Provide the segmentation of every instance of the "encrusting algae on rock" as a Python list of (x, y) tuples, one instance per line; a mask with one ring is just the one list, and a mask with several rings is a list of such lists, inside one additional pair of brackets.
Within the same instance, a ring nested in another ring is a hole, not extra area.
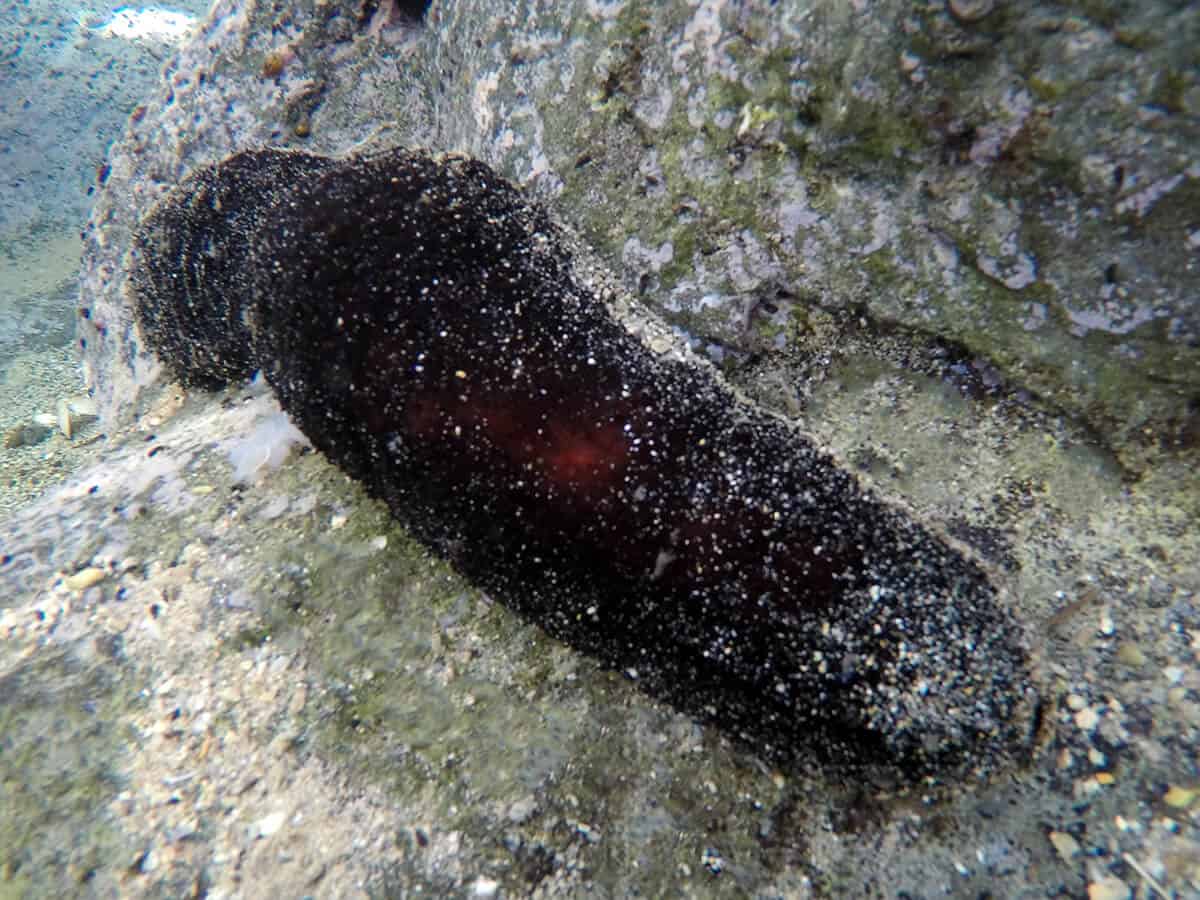
[(413, 534), (484, 589), (561, 640), (629, 674), (649, 691), (745, 740), (766, 758), (784, 765), (814, 758), (851, 769), (883, 765), (913, 776), (990, 771), (1029, 752), (1039, 708), (1025, 638), (982, 567), (899, 509), (875, 497), (788, 423), (739, 399), (710, 368), (654, 354), (580, 281), (559, 233), (544, 211), (479, 161), (403, 150), (342, 160), (266, 148), (242, 152), (196, 173), (164, 198), (142, 223), (134, 246), (132, 279), (142, 337), (187, 386), (214, 387), (263, 371), (287, 413), (318, 449), (385, 503)]

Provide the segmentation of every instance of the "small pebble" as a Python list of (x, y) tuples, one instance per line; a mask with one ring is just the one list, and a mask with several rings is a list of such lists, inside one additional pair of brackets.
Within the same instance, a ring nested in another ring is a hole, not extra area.
[(491, 878), (481, 877), (474, 882), (472, 893), (475, 897), (487, 898), (494, 897), (498, 894), (499, 888), (499, 883)]
[(269, 837), (279, 831), (282, 827), (286, 819), (285, 813), (281, 812), (277, 812), (269, 815), (260, 820), (256, 826), (257, 834), (262, 837)]
[(1067, 832), (1051, 831), (1048, 836), (1050, 841), (1058, 854), (1063, 861), (1068, 862), (1077, 854), (1080, 852), (1080, 846), (1074, 837)]
[(1145, 654), (1137, 644), (1126, 642), (1119, 646), (1116, 656), (1119, 662), (1128, 667), (1133, 668), (1139, 668), (1145, 664), (1146, 660)]
[(1099, 715), (1096, 710), (1090, 707), (1085, 707), (1076, 713), (1074, 719), (1075, 723), (1080, 730), (1089, 731), (1094, 729), (1099, 722)]
[(5, 432), (3, 440), (3, 448), (11, 449), (38, 444), (49, 437), (51, 433), (51, 429), (43, 424), (35, 422), (12, 426)]
[(1088, 884), (1088, 900), (1128, 900), (1132, 895), (1129, 887), (1120, 878), (1112, 877), (1107, 877)]
[(152, 872), (158, 867), (159, 857), (155, 850), (151, 849), (144, 854), (140, 859), (138, 863), (138, 869), (140, 873), (145, 874)]
[(57, 407), (56, 421), (59, 429), (65, 437), (70, 438), (72, 435), (72, 421), (69, 407), (65, 399), (59, 399)]
[(1166, 804), (1174, 808), (1185, 808), (1190, 807), (1197, 795), (1197, 790), (1186, 788), (1176, 785), (1170, 786), (1163, 799)]
[(174, 843), (186, 840), (195, 836), (199, 830), (199, 824), (197, 819), (193, 818), (181, 823), (173, 828), (169, 829), (167, 833), (167, 839), (169, 843)]
[(948, 6), (951, 13), (957, 20), (963, 23), (973, 23), (981, 20), (991, 13), (994, 7), (994, 0), (950, 0)]
[(69, 591), (83, 591), (105, 579), (106, 573), (103, 569), (92, 567), (87, 567), (63, 579), (63, 584)]

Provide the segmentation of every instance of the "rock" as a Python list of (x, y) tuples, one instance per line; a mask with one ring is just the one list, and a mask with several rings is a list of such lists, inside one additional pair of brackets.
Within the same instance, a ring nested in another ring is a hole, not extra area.
[(1165, 794), (1163, 800), (1167, 805), (1177, 809), (1185, 809), (1190, 807), (1197, 796), (1198, 792), (1196, 789), (1188, 788), (1178, 785), (1171, 785)]
[(3, 445), (4, 449), (12, 449), (34, 445), (40, 443), (48, 438), (52, 432), (50, 428), (38, 422), (13, 425), (4, 432)]
[(1147, 659), (1145, 654), (1139, 646), (1135, 643), (1125, 641), (1119, 647), (1117, 653), (1117, 659), (1124, 665), (1131, 668), (1139, 668), (1145, 665)]
[(1100, 720), (1099, 714), (1093, 707), (1084, 707), (1075, 714), (1074, 720), (1077, 727), (1084, 731), (1091, 731), (1096, 727)]
[(1066, 832), (1052, 831), (1048, 836), (1050, 841), (1061, 859), (1065, 862), (1069, 862), (1075, 855), (1079, 853), (1081, 848), (1076, 840), (1073, 836)]
[(498, 895), (500, 884), (492, 878), (482, 877), (477, 878), (472, 887), (472, 896), (480, 898), (491, 898)]
[[(1188, 98), (1186, 72), (1191, 44), (1185, 7), (1130, 6), (1113, 26), (1118, 33), (1152, 33), (1155, 40), (1124, 47), (1082, 21), (1078, 36), (1034, 14), (999, 15), (993, 0), (963, 0), (917, 9), (896, 0), (872, 4), (853, 15), (837, 4), (819, 4), (821, 28), (812, 27), (807, 5), (754, 3), (720, 10), (674, 0), (639, 18), (620, 2), (546, 8), (519, 2), (509, 17), (493, 17), (476, 1), (437, 11), (436, 26), (408, 30), (403, 71), (365, 53), (346, 58), (346, 14), (296, 18), (294, 56), (279, 78), (309, 84), (303, 104), (281, 97), (263, 107), (261, 61), (232, 64), (219, 90), (192, 82), (162, 93), (119, 145), (87, 232), (79, 329), (102, 414), (129, 420), (153, 374), (135, 352), (119, 262), (140, 203), (197, 166), (243, 147), (286, 141), (284, 131), (303, 123), (327, 153), (403, 145), (463, 150), (548, 198), (651, 307), (702, 340), (734, 354), (753, 354), (777, 345), (803, 350), (801, 322), (817, 310), (855, 312), (869, 330), (896, 324), (956, 345), (990, 365), (992, 388), (1026, 388), (1105, 433), (1126, 465), (1142, 466), (1152, 454), (1144, 434), (1160, 434), (1163, 447), (1186, 447), (1197, 419), (1189, 400), (1200, 390), (1200, 309), (1192, 302), (1188, 216), (1200, 184), (1195, 117), (1167, 114), (1149, 131), (1139, 119), (1137, 99), (1145, 90), (1145, 72), (1163, 72), (1182, 102)], [(229, 29), (271, 33), (270, 13), (236, 4), (245, 18), (219, 16), (180, 56), (180, 71), (205, 68)], [(463, 89), (432, 100), (421, 88), (442, 78), (446, 53), (454, 57)], [(229, 105), (251, 110), (234, 142), (227, 127)], [(365, 140), (358, 122), (395, 121)], [(156, 115), (190, 122), (157, 134)], [(1072, 233), (1071, 254), (1051, 236)], [(1031, 73), (1020, 61), (1031, 57), (1046, 61)], [(353, 79), (337, 79), (344, 66), (359, 66)]]
[(89, 567), (80, 570), (63, 579), (63, 584), (68, 590), (81, 592), (105, 579), (108, 575), (105, 570), (94, 567)]

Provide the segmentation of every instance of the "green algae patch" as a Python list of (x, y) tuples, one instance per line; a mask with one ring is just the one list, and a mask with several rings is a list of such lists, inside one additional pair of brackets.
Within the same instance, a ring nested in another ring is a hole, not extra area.
[[(538, 730), (554, 726), (555, 711), (528, 703), (540, 684), (551, 684), (555, 667), (570, 671), (575, 665), (573, 654), (545, 639), (516, 616), (491, 603), (441, 561), (432, 557), (393, 522), (382, 505), (366, 498), (315, 454), (271, 476), (269, 491), (249, 502), (266, 506), (276, 492), (290, 494), (317, 486), (321, 499), (295, 530), (248, 528), (260, 562), (248, 585), (261, 622), (247, 626), (223, 643), (227, 651), (248, 655), (268, 646), (275, 652), (300, 652), (316, 681), (318, 701), (305, 709), (302, 750), (332, 758), (403, 800), (424, 803), (434, 797), (445, 816), (455, 804), (468, 807), (454, 783), (468, 775), (475, 791), (511, 793), (561, 759), (552, 742), (537, 737)], [(430, 793), (442, 781), (442, 793)]]
[(123, 786), (121, 763), (127, 743), (135, 738), (125, 724), (128, 713), (138, 702), (132, 681), (119, 661), (83, 660), (75, 653), (47, 648), (40, 656), (23, 661), (0, 677), (0, 809), (0, 892), (22, 897), (36, 885), (36, 893), (72, 895), (86, 891), (97, 870), (122, 857), (132, 865), (140, 849), (112, 818), (108, 810)]

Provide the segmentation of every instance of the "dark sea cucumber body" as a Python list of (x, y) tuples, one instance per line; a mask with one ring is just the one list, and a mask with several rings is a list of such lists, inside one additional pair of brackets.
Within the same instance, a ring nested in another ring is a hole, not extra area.
[(417, 537), (483, 588), (555, 636), (635, 676), (648, 690), (748, 741), (767, 758), (786, 763), (815, 755), (842, 766), (885, 763), (912, 774), (988, 768), (1027, 749), (1035, 699), (1023, 637), (982, 568), (928, 529), (870, 493), (789, 424), (740, 400), (708, 369), (651, 353), (580, 281), (547, 214), (480, 162), (401, 150), (340, 161), (285, 151), (255, 149), (201, 171), (166, 197), (142, 223), (132, 263), (138, 318), (145, 340), (183, 382), (208, 388), (263, 370), (290, 416), (324, 454), (382, 500)]

